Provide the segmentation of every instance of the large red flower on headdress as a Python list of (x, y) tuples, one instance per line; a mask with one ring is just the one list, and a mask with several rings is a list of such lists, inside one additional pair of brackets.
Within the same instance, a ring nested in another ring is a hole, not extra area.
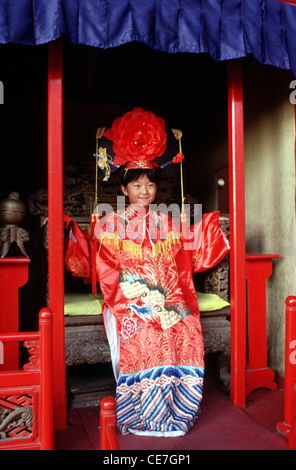
[(128, 162), (139, 161), (146, 161), (156, 165), (153, 161), (156, 158), (161, 156), (166, 150), (167, 135), (165, 131), (165, 123), (163, 119), (157, 116), (153, 112), (147, 111), (139, 107), (137, 107), (115, 120), (111, 128), (104, 133), (105, 137), (113, 141), (113, 149), (115, 153), (113, 163), (116, 165), (122, 165)]

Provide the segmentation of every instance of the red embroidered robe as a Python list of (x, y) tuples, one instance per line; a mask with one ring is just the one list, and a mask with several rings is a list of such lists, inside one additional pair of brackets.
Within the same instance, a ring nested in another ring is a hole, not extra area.
[(165, 435), (183, 435), (192, 427), (199, 412), (202, 393), (204, 358), (203, 340), (198, 307), (192, 273), (206, 270), (217, 264), (229, 251), (228, 242), (219, 225), (219, 212), (205, 214), (201, 222), (189, 234), (186, 230), (181, 235), (179, 225), (166, 215), (151, 211), (139, 213), (130, 207), (125, 210), (107, 215), (97, 226), (95, 232), (99, 240), (99, 248), (97, 256), (97, 269), (99, 282), (106, 303), (115, 318), (116, 332), (119, 342), (119, 375), (117, 387), (117, 421), (122, 433)]

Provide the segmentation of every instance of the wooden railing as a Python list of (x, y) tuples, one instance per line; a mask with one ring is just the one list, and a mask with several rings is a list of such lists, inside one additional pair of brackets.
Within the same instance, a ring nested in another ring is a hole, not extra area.
[(53, 412), (53, 368), (52, 313), (49, 308), (43, 308), (39, 314), (39, 332), (33, 332), (0, 334), (2, 356), (1, 361), (5, 367), (5, 343), (22, 343), (29, 353), (29, 359), (22, 370), (0, 370), (0, 450), (9, 449), (35, 449), (50, 450), (54, 449)]
[(116, 435), (117, 431), (116, 416), (116, 402), (114, 398), (110, 397), (106, 397), (101, 400), (100, 406), (100, 450), (118, 450), (120, 449)]
[(285, 371), (284, 394), (284, 421), (277, 423), (277, 431), (281, 434), (286, 437), (291, 447), (296, 450), (296, 296), (290, 296), (286, 298), (286, 308), (285, 313), (286, 317), (285, 336)]

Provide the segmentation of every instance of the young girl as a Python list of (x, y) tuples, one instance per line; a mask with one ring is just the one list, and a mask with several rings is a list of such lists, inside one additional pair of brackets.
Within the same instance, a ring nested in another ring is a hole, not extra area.
[[(117, 384), (117, 424), (122, 433), (161, 436), (182, 436), (192, 428), (199, 413), (203, 387), (204, 365), (204, 351), (199, 312), (193, 280), (192, 273), (210, 268), (219, 262), (229, 250), (226, 238), (219, 225), (219, 213), (204, 214), (202, 222), (195, 229), (201, 232), (201, 241), (186, 248), (179, 224), (167, 215), (151, 208), (157, 192), (157, 177), (148, 151), (143, 158), (143, 152), (150, 144), (141, 140), (141, 151), (138, 157), (134, 154), (127, 156), (130, 160), (123, 173), (122, 188), (123, 194), (129, 198), (130, 206), (105, 216), (96, 227), (96, 235), (99, 240), (99, 247), (97, 255), (97, 269), (100, 286), (106, 303), (103, 314), (105, 326), (111, 350), (112, 361)], [(135, 139), (135, 135), (142, 137), (147, 127), (147, 116), (143, 113), (141, 133), (138, 129), (129, 137), (134, 150), (139, 143)], [(116, 131), (121, 136), (119, 123), (117, 121), (112, 133), (107, 135), (113, 140), (115, 149), (119, 149)], [(125, 130), (130, 128), (125, 124)]]

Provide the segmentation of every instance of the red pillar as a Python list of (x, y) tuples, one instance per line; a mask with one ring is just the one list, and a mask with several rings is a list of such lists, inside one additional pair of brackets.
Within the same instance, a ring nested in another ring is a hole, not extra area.
[(66, 429), (66, 388), (65, 355), (64, 308), (64, 254), (63, 231), (63, 70), (62, 39), (49, 43), (48, 52), (48, 215), (49, 259), (49, 305), (53, 313), (53, 341), (54, 345), (53, 352), (54, 382), (54, 409), (55, 429)]
[[(286, 317), (285, 332), (285, 380), (284, 384), (285, 394), (284, 405), (285, 403), (284, 416), (284, 421), (277, 423), (277, 431), (289, 438), (292, 422), (295, 422), (295, 405), (296, 399), (295, 395), (296, 373), (296, 357), (295, 353), (296, 345), (296, 296), (288, 296), (286, 299), (286, 309), (285, 313)], [(294, 432), (293, 436), (295, 436), (295, 428)]]
[(244, 130), (243, 107), (243, 85), (241, 60), (228, 61), (228, 127), (229, 149), (229, 187), (230, 229), (230, 284), (231, 306), (231, 401), (237, 406), (244, 406), (245, 400), (246, 343), (246, 289), (245, 266), (245, 209), (244, 186)]

